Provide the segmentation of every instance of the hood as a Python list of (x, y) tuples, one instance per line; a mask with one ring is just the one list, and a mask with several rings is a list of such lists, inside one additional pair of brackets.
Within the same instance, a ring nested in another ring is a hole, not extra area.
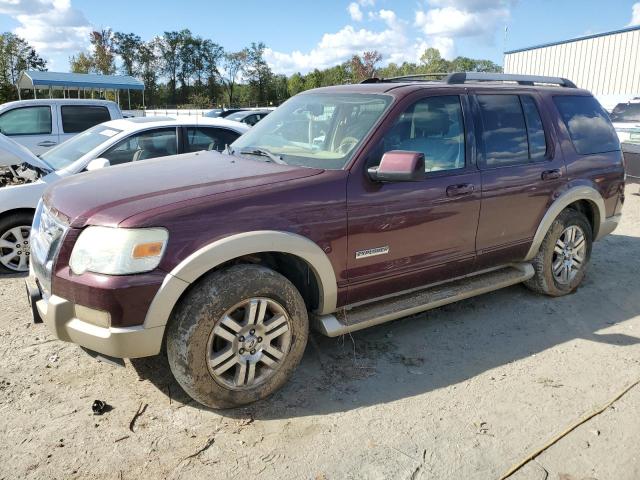
[(25, 163), (39, 168), (49, 172), (53, 170), (47, 163), (40, 159), (28, 149), (3, 134), (0, 134), (0, 166), (7, 166)]
[(46, 204), (51, 207), (74, 227), (80, 228), (89, 224), (115, 226), (130, 217), (150, 210), (226, 192), (239, 191), (279, 182), (315, 175), (323, 170), (290, 166), (203, 151), (149, 160), (111, 167), (71, 176), (57, 182), (46, 191), (43, 197)]

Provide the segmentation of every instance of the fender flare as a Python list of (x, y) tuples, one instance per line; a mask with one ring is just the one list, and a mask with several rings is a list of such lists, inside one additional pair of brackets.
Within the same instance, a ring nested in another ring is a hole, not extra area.
[(253, 231), (233, 235), (215, 241), (194, 252), (177, 265), (165, 278), (151, 304), (144, 321), (144, 328), (164, 327), (168, 322), (173, 308), (189, 285), (217, 266), (241, 256), (266, 252), (277, 252), (295, 255), (305, 261), (311, 268), (318, 281), (319, 291), (319, 300), (318, 315), (335, 311), (337, 299), (337, 282), (333, 268), (327, 256), (321, 248), (310, 239), (294, 233), (278, 231)]
[(536, 255), (546, 235), (554, 221), (563, 210), (569, 205), (577, 201), (586, 200), (593, 204), (595, 208), (597, 216), (594, 227), (594, 241), (600, 238), (599, 234), (602, 224), (606, 218), (606, 212), (603, 198), (597, 190), (589, 186), (582, 185), (574, 187), (563, 193), (553, 202), (543, 217), (539, 225), (529, 250), (524, 260), (527, 261), (532, 260)]

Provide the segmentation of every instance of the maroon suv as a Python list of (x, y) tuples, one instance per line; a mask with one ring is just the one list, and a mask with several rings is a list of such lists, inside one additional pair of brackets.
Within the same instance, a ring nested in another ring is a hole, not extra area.
[(589, 93), (560, 78), (454, 73), (440, 82), (409, 79), (371, 80), (364, 84), (315, 89), (293, 97), (230, 146), (225, 154), (202, 152), (105, 169), (64, 179), (45, 192), (32, 228), (32, 261), (28, 289), (36, 321), (43, 320), (54, 335), (105, 356), (128, 358), (158, 355), (165, 345), (172, 373), (190, 396), (211, 407), (237, 406), (263, 398), (284, 384), (302, 357), (310, 326), (329, 336), (340, 335), (520, 282), (540, 293), (557, 296), (573, 292), (584, 278), (593, 242), (611, 232), (618, 224), (623, 203), (624, 169), (618, 139), (606, 113)]

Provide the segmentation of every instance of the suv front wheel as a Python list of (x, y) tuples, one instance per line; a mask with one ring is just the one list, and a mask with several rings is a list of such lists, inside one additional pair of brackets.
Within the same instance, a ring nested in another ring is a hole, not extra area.
[(308, 335), (308, 318), (305, 304), (299, 292), (289, 280), (273, 270), (257, 265), (236, 265), (208, 275), (198, 282), (181, 301), (170, 322), (167, 334), (167, 354), (171, 369), (178, 382), (189, 395), (200, 403), (213, 408), (230, 408), (253, 402), (268, 396), (280, 388), (287, 381), (302, 358)]
[(585, 215), (578, 211), (570, 208), (564, 210), (555, 220), (544, 239), (536, 256), (531, 262), (535, 270), (535, 275), (524, 284), (532, 290), (551, 296), (561, 296), (573, 292), (580, 284), (584, 278), (591, 253), (593, 235), (591, 226)]

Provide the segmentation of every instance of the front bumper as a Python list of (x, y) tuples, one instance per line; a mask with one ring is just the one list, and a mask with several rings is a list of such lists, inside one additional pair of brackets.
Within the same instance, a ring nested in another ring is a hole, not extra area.
[(160, 353), (164, 332), (164, 326), (152, 328), (146, 328), (142, 325), (133, 327), (112, 327), (106, 325), (105, 316), (106, 312), (92, 309), (79, 305), (53, 294), (47, 300), (38, 294), (40, 290), (33, 277), (29, 277), (26, 282), (28, 295), (36, 323), (41, 320), (55, 337), (63, 341), (72, 342), (86, 348), (107, 356), (119, 358), (136, 358), (156, 355)]

